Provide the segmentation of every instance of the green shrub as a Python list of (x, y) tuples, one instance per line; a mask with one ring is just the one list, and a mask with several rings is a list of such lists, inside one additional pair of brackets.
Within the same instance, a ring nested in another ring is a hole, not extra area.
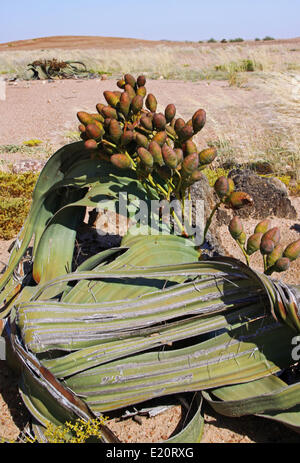
[(236, 38), (234, 39), (230, 39), (229, 42), (242, 42), (245, 40), (242, 38)]

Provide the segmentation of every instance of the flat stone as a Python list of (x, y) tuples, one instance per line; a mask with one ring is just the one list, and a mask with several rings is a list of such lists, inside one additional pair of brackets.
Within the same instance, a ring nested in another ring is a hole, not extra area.
[(45, 161), (31, 160), (21, 160), (16, 162), (15, 162), (12, 167), (12, 172), (16, 174), (28, 172), (40, 172), (44, 166), (45, 165)]
[(251, 207), (246, 207), (236, 211), (236, 214), (244, 218), (250, 217), (253, 218), (262, 219), (273, 216), (280, 218), (293, 219), (297, 218), (297, 211), (293, 206), (288, 196), (288, 192), (284, 184), (277, 179), (262, 177), (249, 170), (237, 169), (230, 171), (228, 176), (234, 181), (236, 191), (243, 191), (251, 195), (254, 202)]

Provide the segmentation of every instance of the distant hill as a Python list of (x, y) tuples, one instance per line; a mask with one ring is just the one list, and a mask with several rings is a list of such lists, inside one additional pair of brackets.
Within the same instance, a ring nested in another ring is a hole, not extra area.
[[(144, 47), (151, 47), (163, 44), (170, 46), (180, 45), (185, 46), (199, 46), (198, 42), (161, 40), (157, 41), (129, 38), (108, 37), (92, 36), (55, 36), (51, 37), (46, 37), (24, 40), (15, 41), (4, 43), (0, 43), (0, 51), (19, 50), (51, 49), (55, 48), (66, 49), (100, 48), (109, 49), (134, 48), (143, 46)], [(249, 41), (239, 42), (239, 45), (250, 43), (259, 46), (265, 44), (274, 44), (283, 43), (300, 44), (300, 36), (299, 38), (264, 41)], [(209, 43), (203, 42), (199, 45), (216, 46), (225, 46), (232, 45), (232, 43), (222, 44), (220, 42), (214, 43)]]

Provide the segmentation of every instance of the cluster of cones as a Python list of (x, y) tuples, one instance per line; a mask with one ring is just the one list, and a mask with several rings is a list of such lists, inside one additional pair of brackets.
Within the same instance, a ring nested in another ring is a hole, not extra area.
[(141, 75), (136, 78), (129, 74), (125, 74), (123, 79), (118, 80), (117, 85), (120, 90), (103, 92), (107, 104), (100, 103), (96, 105), (97, 113), (91, 114), (83, 111), (76, 113), (80, 123), (79, 128), (86, 147), (91, 150), (93, 156), (98, 156), (121, 169), (134, 169), (141, 181), (153, 176), (168, 183), (177, 197), (182, 197), (186, 189), (202, 177), (202, 170), (216, 158), (217, 153), (215, 148), (210, 147), (199, 152), (192, 138), (204, 127), (206, 120), (206, 112), (202, 109), (197, 110), (188, 122), (179, 117), (176, 118), (176, 108), (174, 104), (168, 104), (163, 113), (157, 111), (157, 99), (152, 93), (147, 94), (145, 76)]
[(253, 206), (253, 199), (248, 193), (241, 191), (235, 191), (235, 185), (232, 179), (225, 176), (220, 176), (216, 181), (214, 185), (215, 191), (221, 203), (224, 203), (225, 207), (233, 209), (239, 209), (245, 206)]
[(250, 256), (259, 250), (264, 259), (265, 274), (270, 274), (274, 272), (282, 272), (288, 270), (292, 261), (296, 260), (300, 255), (300, 239), (293, 242), (286, 246), (282, 245), (280, 242), (281, 238), (280, 231), (277, 227), (270, 228), (271, 225), (270, 220), (266, 219), (257, 224), (252, 235), (247, 238), (242, 224), (239, 218), (236, 216), (229, 222), (229, 231), (231, 235), (243, 249), (246, 254)]

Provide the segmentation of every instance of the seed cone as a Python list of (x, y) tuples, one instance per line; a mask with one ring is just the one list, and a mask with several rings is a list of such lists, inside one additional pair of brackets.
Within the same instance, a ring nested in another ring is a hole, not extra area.
[(176, 108), (174, 104), (168, 104), (165, 109), (165, 117), (167, 122), (170, 123), (174, 118), (176, 114)]
[(139, 148), (138, 149), (138, 155), (143, 164), (147, 167), (152, 168), (153, 166), (154, 160), (152, 154), (146, 149), (142, 147), (141, 147)]
[(139, 87), (138, 87), (136, 91), (136, 94), (142, 96), (143, 99), (146, 96), (147, 92), (146, 88), (143, 86)]
[(288, 270), (290, 266), (291, 261), (286, 257), (280, 257), (276, 262), (274, 266), (274, 270), (277, 272), (282, 272)]
[(182, 147), (185, 157), (186, 156), (190, 154), (198, 152), (197, 151), (197, 147), (195, 143), (191, 140), (187, 140), (186, 143), (183, 144)]
[(135, 91), (131, 85), (129, 84), (125, 84), (124, 90), (128, 93), (130, 100), (131, 101), (136, 95)]
[(116, 107), (118, 103), (120, 98), (117, 96), (116, 96), (114, 92), (110, 91), (104, 91), (103, 94), (108, 104), (115, 108), (117, 108)]
[(121, 169), (127, 169), (131, 167), (131, 162), (129, 158), (124, 154), (123, 153), (119, 153), (117, 154), (113, 154), (110, 159), (110, 160), (112, 163), (112, 164)]
[(243, 245), (246, 243), (246, 233), (243, 231), (239, 236), (236, 241), (240, 244)]
[(118, 121), (114, 119), (112, 119), (109, 126), (109, 133), (110, 137), (114, 143), (118, 143), (122, 135), (122, 130), (120, 125)]
[(200, 152), (199, 153), (199, 161), (200, 165), (207, 165), (213, 162), (217, 155), (217, 151), (216, 148), (212, 147), (204, 149)]
[(197, 153), (193, 153), (187, 156), (183, 159), (181, 168), (182, 176), (188, 176), (192, 174), (198, 167), (199, 163), (198, 155)]
[(91, 117), (96, 121), (103, 123), (104, 121), (104, 116), (103, 118), (102, 114), (97, 113), (93, 113), (92, 115), (91, 113)]
[(256, 233), (260, 232), (264, 234), (265, 233), (267, 232), (270, 226), (270, 220), (266, 219), (257, 224), (254, 231)]
[(215, 192), (216, 192), (220, 199), (224, 199), (230, 192), (230, 186), (227, 177), (223, 176), (220, 176), (216, 181), (214, 185)]
[(124, 79), (121, 79), (117, 81), (117, 86), (122, 89), (124, 89), (126, 83)]
[(143, 127), (147, 130), (152, 131), (153, 129), (152, 118), (151, 118), (147, 116), (142, 116), (140, 119), (140, 123), (142, 127)]
[(203, 179), (204, 179), (204, 177), (203, 173), (199, 170), (195, 170), (195, 172), (194, 170), (189, 178), (191, 183), (192, 184)]
[(198, 133), (204, 126), (206, 121), (206, 114), (205, 110), (201, 109), (199, 109), (199, 110), (195, 112), (192, 118), (192, 124), (194, 132), (194, 133)]
[(106, 131), (108, 131), (110, 124), (112, 120), (111, 118), (106, 118), (104, 121), (103, 125)]
[(184, 158), (183, 150), (181, 148), (178, 148), (174, 149), (175, 154), (176, 152), (178, 163), (178, 165), (181, 164)]
[(160, 146), (163, 146), (167, 139), (167, 133), (165, 131), (161, 131), (157, 133), (156, 133), (154, 137), (153, 136), (153, 140), (157, 142)]
[(130, 74), (125, 74), (124, 77), (125, 83), (129, 85), (133, 88), (135, 87), (136, 83), (136, 79)]
[(245, 206), (252, 206), (253, 204), (253, 200), (251, 196), (247, 193), (243, 192), (232, 192), (229, 197), (227, 205), (231, 208), (234, 209), (239, 209)]
[(165, 129), (166, 125), (166, 120), (165, 116), (161, 113), (155, 113), (153, 116), (153, 125), (156, 130), (161, 131)]
[(175, 129), (170, 125), (167, 125), (166, 128), (166, 130), (168, 134), (169, 135), (174, 138), (175, 138), (177, 134), (176, 133)]
[(300, 256), (300, 239), (291, 243), (286, 247), (284, 251), (283, 256), (288, 258), (290, 261), (294, 261), (295, 260)]
[(78, 112), (77, 113), (77, 117), (81, 123), (85, 125), (85, 126), (94, 122), (94, 119), (89, 113), (82, 111)]
[(179, 138), (182, 142), (186, 141), (191, 138), (192, 138), (194, 134), (193, 127), (187, 124), (183, 127), (182, 127), (178, 134)]
[(178, 135), (181, 130), (185, 125), (185, 121), (181, 118), (177, 118), (179, 119), (176, 119), (174, 126), (175, 131), (177, 134)]
[(144, 87), (146, 83), (146, 77), (144, 75), (140, 75), (139, 77), (138, 75), (137, 82), (137, 86), (140, 87)]
[(136, 114), (140, 112), (143, 106), (143, 100), (142, 96), (138, 95), (137, 95), (132, 99), (131, 104), (131, 108), (133, 113)]
[(243, 227), (241, 220), (236, 216), (234, 216), (231, 220), (228, 227), (230, 233), (232, 237), (236, 240), (237, 240), (244, 230)]
[(123, 92), (121, 95), (119, 102), (118, 108), (121, 113), (126, 117), (128, 116), (130, 110), (131, 100), (129, 95), (127, 92)]
[(103, 127), (101, 123), (95, 124), (97, 123), (91, 123), (93, 124), (88, 124), (86, 127), (86, 131), (85, 131), (88, 138), (94, 139), (99, 141), (103, 136), (104, 135), (104, 131)]
[(248, 239), (246, 249), (248, 255), (251, 255), (260, 249), (260, 245), (263, 234), (259, 232), (252, 234)]
[(147, 137), (139, 133), (137, 133), (135, 139), (136, 142), (139, 147), (143, 147), (147, 149), (149, 145), (149, 141)]
[(157, 106), (157, 102), (156, 98), (152, 93), (148, 94), (146, 99), (145, 104), (148, 110), (154, 113), (156, 112)]
[(128, 130), (123, 133), (122, 133), (121, 137), (120, 142), (122, 146), (126, 146), (133, 140), (134, 136), (134, 135), (133, 131), (129, 130)]
[(102, 115), (102, 109), (105, 105), (102, 103), (98, 103), (96, 106), (96, 108), (99, 114)]
[(275, 246), (279, 243), (280, 239), (280, 231), (277, 226), (267, 231), (264, 235), (265, 238), (273, 241)]
[(274, 241), (263, 235), (260, 245), (260, 250), (261, 254), (266, 255), (271, 254), (273, 251), (275, 247)]
[(89, 139), (84, 142), (84, 144), (85, 148), (89, 150), (93, 150), (97, 149), (98, 146), (96, 141), (93, 139)]
[(166, 144), (164, 144), (162, 148), (162, 154), (164, 162), (166, 166), (172, 169), (174, 169), (176, 168), (178, 164), (178, 160), (176, 152), (170, 147)]
[(115, 109), (113, 107), (109, 106), (104, 106), (102, 109), (102, 113), (105, 118), (116, 119), (117, 119), (117, 113)]
[(155, 164), (156, 162), (159, 166), (163, 166), (164, 164), (164, 162), (162, 154), (162, 150), (160, 146), (156, 141), (152, 140), (149, 144), (148, 151), (152, 154)]
[(276, 261), (282, 257), (283, 253), (283, 246), (279, 244), (275, 246), (273, 251), (267, 257), (267, 266), (269, 267), (273, 266), (276, 262)]

